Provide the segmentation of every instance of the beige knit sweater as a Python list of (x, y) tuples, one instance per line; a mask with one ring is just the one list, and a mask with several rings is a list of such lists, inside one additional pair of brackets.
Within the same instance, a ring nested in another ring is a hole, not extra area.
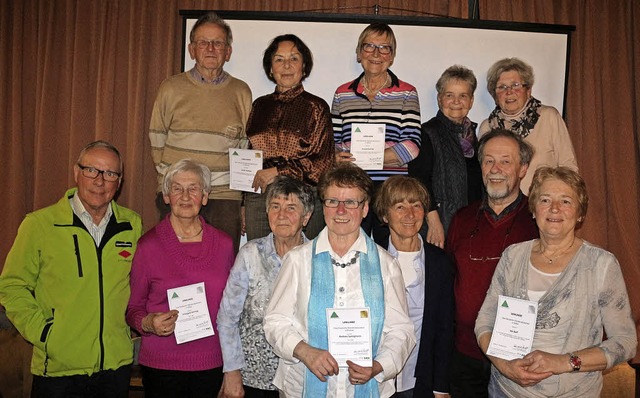
[(218, 85), (202, 83), (193, 78), (189, 71), (167, 78), (160, 86), (151, 117), (149, 132), (153, 160), (158, 173), (158, 192), (160, 192), (163, 176), (169, 166), (180, 159), (189, 158), (206, 164), (212, 172), (211, 180), (212, 190), (209, 196), (212, 199), (230, 199), (241, 200), (241, 192), (229, 189), (229, 169), (228, 148), (245, 148), (247, 144), (246, 135), (246, 125), (251, 108), (251, 91), (246, 83), (230, 76), (222, 83)]

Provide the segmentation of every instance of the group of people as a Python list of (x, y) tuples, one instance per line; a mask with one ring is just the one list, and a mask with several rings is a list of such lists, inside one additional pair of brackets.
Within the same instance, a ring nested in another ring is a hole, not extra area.
[[(602, 371), (634, 356), (637, 342), (624, 282), (615, 256), (575, 235), (586, 216), (588, 199), (565, 124), (557, 111), (532, 97), (533, 70), (516, 57), (499, 60), (488, 70), (488, 89), (497, 107), (479, 127), (468, 118), (477, 84), (473, 72), (458, 64), (446, 69), (436, 84), (439, 113), (422, 126), (417, 89), (390, 72), (398, 45), (391, 27), (374, 22), (359, 36), (355, 54), (364, 71), (359, 77), (338, 87), (331, 105), (303, 89), (302, 81), (312, 73), (313, 54), (300, 38), (290, 33), (273, 38), (263, 56), (265, 75), (276, 84), (274, 92), (251, 102), (251, 88), (222, 69), (233, 53), (231, 27), (211, 12), (194, 23), (188, 49), (197, 66), (162, 82), (154, 105), (149, 133), (159, 186), (156, 202), (162, 220), (143, 235), (139, 216), (113, 201), (124, 175), (119, 150), (105, 141), (95, 141), (83, 149), (74, 168), (75, 186), (56, 204), (26, 216), (0, 276), (0, 301), (14, 325), (33, 346), (33, 397), (127, 396), (132, 358), (130, 327), (141, 335), (139, 358), (147, 397), (425, 397), (597, 397), (602, 386)], [(500, 295), (537, 302), (539, 308), (532, 351), (522, 358), (507, 360), (487, 355)], [(169, 308), (168, 290), (202, 282), (214, 334), (182, 344), (176, 340), (175, 327), (182, 314)], [(330, 346), (329, 313), (340, 314), (355, 308), (370, 321), (370, 361), (337, 360)], [(384, 123), (385, 141), (383, 170), (361, 170), (350, 150), (353, 123)], [(229, 190), (228, 148), (262, 149), (265, 163), (253, 180), (254, 194)], [(240, 234), (247, 233), (248, 242), (239, 248)]]

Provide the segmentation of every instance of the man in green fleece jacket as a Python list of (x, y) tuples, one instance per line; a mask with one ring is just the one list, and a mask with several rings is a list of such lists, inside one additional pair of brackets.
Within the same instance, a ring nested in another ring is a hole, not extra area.
[(142, 231), (141, 221), (138, 214), (115, 203), (113, 199), (121, 183), (123, 166), (119, 151), (112, 145), (103, 141), (96, 141), (86, 146), (81, 152), (73, 171), (77, 187), (67, 191), (62, 199), (55, 204), (27, 215), (21, 225), (0, 277), (0, 302), (5, 308), (8, 317), (25, 339), (34, 345), (31, 370), (34, 375), (32, 397), (127, 397), (132, 359), (132, 347), (129, 328), (125, 320), (125, 312), (130, 293), (129, 276), (133, 254)]

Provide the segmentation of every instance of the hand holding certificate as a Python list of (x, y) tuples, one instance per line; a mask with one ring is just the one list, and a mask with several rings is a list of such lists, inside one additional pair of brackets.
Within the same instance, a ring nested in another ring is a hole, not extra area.
[(523, 357), (531, 351), (534, 335), (536, 323), (538, 306), (537, 302), (519, 299), (500, 295), (498, 299), (498, 306), (495, 323), (487, 352), (487, 355), (498, 357), (507, 360), (518, 359)]
[(214, 335), (214, 331), (209, 313), (206, 297), (204, 282), (194, 284), (167, 290), (167, 293), (170, 309), (179, 311), (178, 319), (176, 320), (174, 332), (177, 344), (181, 344), (198, 339)]

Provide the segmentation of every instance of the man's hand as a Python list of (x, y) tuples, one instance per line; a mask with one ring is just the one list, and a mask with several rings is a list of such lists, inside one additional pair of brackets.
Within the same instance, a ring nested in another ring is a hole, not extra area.
[(259, 187), (264, 194), (268, 185), (271, 184), (278, 175), (278, 171), (276, 167), (272, 167), (270, 168), (257, 171), (253, 181), (252, 187), (256, 193)]
[(338, 363), (328, 351), (315, 348), (311, 346), (303, 341), (300, 341), (296, 346), (294, 350), (294, 357), (300, 360), (320, 381), (325, 382), (327, 381), (326, 376), (330, 376), (337, 375), (339, 371)]

